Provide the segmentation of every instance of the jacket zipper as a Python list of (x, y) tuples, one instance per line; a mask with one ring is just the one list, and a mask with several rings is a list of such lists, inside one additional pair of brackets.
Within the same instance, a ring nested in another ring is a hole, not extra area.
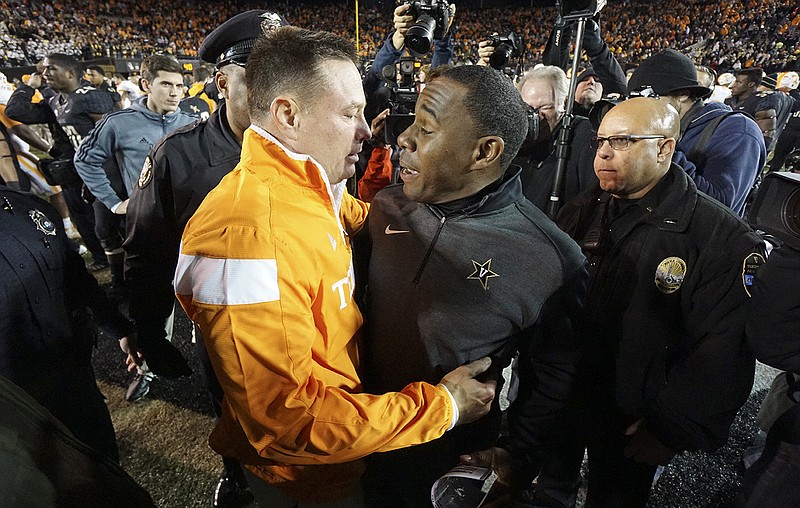
[(440, 220), (439, 226), (432, 240), (413, 281), (414, 286), (418, 284), (421, 277), (423, 271), (431, 255), (434, 247), (446, 221), (446, 217), (442, 216)]

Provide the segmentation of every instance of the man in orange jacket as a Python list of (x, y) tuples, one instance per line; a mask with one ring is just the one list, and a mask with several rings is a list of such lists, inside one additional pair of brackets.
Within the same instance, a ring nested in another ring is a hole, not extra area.
[(295, 507), (302, 503), (322, 503), (314, 506), (363, 507), (358, 480), (364, 468), (358, 459), (377, 451), (387, 451), (434, 440), (458, 424), (472, 422), (487, 413), (495, 392), (495, 383), (474, 380), (491, 365), (487, 357), (450, 371), (437, 386), (416, 381), (398, 391), (378, 396), (362, 393), (357, 348), (362, 317), (353, 297), (354, 279), (349, 236), (362, 227), (370, 206), (348, 195), (344, 181), (353, 175), (359, 152), (371, 133), (363, 115), (365, 101), (352, 43), (329, 33), (284, 26), (260, 37), (246, 65), (246, 81), (252, 125), (245, 132), (240, 163), (209, 193), (185, 229), (175, 279), (176, 294), (189, 317), (201, 327), (210, 359), (224, 392), (223, 413), (209, 440), (214, 450), (243, 464), (249, 485), (260, 506)]

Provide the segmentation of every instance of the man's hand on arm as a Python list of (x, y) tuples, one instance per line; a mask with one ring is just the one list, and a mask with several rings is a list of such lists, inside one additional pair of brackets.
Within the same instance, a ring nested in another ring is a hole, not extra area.
[(496, 380), (490, 380), (485, 383), (474, 379), (487, 370), (491, 365), (491, 359), (486, 357), (459, 367), (442, 377), (441, 384), (445, 386), (455, 401), (458, 417), (456, 425), (466, 424), (477, 420), (488, 413), (495, 396), (496, 386)]

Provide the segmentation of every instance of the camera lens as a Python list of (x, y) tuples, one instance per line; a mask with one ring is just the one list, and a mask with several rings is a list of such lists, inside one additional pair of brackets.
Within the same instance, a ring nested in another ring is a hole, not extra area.
[(423, 54), (429, 52), (433, 43), (433, 39), (436, 26), (436, 20), (429, 15), (423, 13), (417, 20), (413, 26), (408, 29), (405, 36), (405, 42), (409, 49), (417, 53)]
[(784, 208), (783, 219), (784, 227), (794, 236), (800, 238), (800, 188), (798, 188), (786, 199)]
[(510, 58), (514, 50), (507, 44), (501, 43), (490, 56), (489, 61), (490, 66), (497, 70), (501, 70), (505, 68), (508, 64)]

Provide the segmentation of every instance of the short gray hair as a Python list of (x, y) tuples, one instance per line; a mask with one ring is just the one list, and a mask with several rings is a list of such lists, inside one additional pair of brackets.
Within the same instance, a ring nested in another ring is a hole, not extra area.
[(528, 81), (543, 81), (549, 83), (553, 90), (556, 110), (560, 113), (564, 112), (566, 107), (566, 103), (569, 93), (569, 81), (565, 73), (561, 68), (554, 66), (540, 66), (532, 69), (525, 73), (517, 85), (520, 92)]

